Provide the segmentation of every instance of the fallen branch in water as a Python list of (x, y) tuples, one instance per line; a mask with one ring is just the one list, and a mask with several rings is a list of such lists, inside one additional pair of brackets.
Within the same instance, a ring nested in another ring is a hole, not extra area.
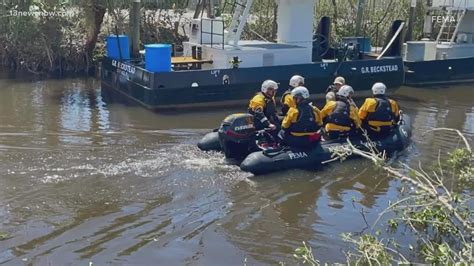
[[(397, 230), (399, 222), (403, 222), (416, 236), (416, 245), (407, 244), (410, 252), (416, 252), (428, 263), (444, 265), (474, 265), (471, 239), (474, 229), (469, 219), (472, 214), (472, 195), (465, 188), (472, 188), (474, 168), (472, 167), (473, 155), (469, 143), (459, 130), (446, 128), (437, 128), (429, 131), (450, 131), (458, 133), (466, 147), (449, 153), (449, 158), (442, 162), (439, 154), (433, 170), (425, 171), (419, 162), (417, 170), (403, 163), (403, 168), (399, 169), (391, 166), (386, 160), (386, 154), (377, 150), (375, 144), (365, 135), (367, 140), (362, 150), (358, 148), (348, 139), (346, 145), (341, 145), (333, 149), (332, 158), (323, 163), (339, 160), (343, 161), (349, 156), (358, 155), (373, 162), (379, 168), (401, 181), (411, 185), (408, 191), (404, 185), (399, 193), (405, 196), (394, 203), (389, 203), (387, 208), (379, 214), (371, 228), (373, 230), (383, 215), (389, 212), (395, 212), (395, 217), (387, 221), (390, 230)], [(351, 233), (345, 233), (341, 235), (343, 240), (354, 245), (355, 252), (350, 251), (345, 252), (348, 265), (388, 265), (397, 263), (408, 264), (412, 263), (401, 253), (401, 245), (391, 238), (378, 238), (382, 231), (378, 230), (373, 234), (362, 234), (367, 226), (361, 232), (355, 236)], [(296, 249), (293, 256), (301, 262), (319, 266), (319, 261), (313, 259), (311, 250), (304, 242), (302, 247)], [(460, 182), (457, 190), (453, 190), (454, 184), (448, 189), (443, 178), (450, 178)], [(368, 227), (367, 219), (363, 207), (360, 212), (365, 223)]]
[[(386, 222), (392, 230), (397, 228), (400, 221), (407, 225), (417, 237), (417, 250), (426, 262), (437, 264), (450, 264), (465, 263), (470, 266), (474, 261), (472, 250), (472, 244), (467, 236), (472, 236), (474, 229), (470, 220), (472, 199), (469, 191), (466, 192), (465, 187), (472, 187), (474, 168), (472, 167), (473, 153), (468, 141), (459, 130), (446, 128), (436, 128), (429, 131), (449, 131), (456, 132), (464, 142), (466, 148), (456, 149), (452, 152), (448, 153), (450, 157), (442, 163), (439, 152), (434, 170), (426, 171), (419, 162), (418, 170), (405, 164), (401, 164), (403, 168), (396, 168), (387, 163), (385, 154), (377, 151), (374, 145), (366, 135), (368, 151), (357, 148), (351, 141), (347, 140), (348, 145), (343, 145), (334, 153), (335, 159), (345, 160), (337, 156), (358, 155), (371, 161), (389, 175), (411, 185), (407, 196), (394, 203), (389, 203), (388, 207), (379, 214), (372, 227), (372, 231), (383, 215), (389, 212), (395, 212), (396, 216)], [(387, 251), (398, 255), (403, 263), (407, 261), (398, 250), (399, 245), (393, 242), (395, 249), (389, 248), (390, 240), (384, 242), (371, 235), (362, 235), (356, 239), (349, 235), (343, 236), (343, 240), (356, 244), (357, 253), (348, 255), (348, 262), (354, 259), (358, 262), (371, 264), (383, 261), (388, 264), (395, 262), (393, 258), (388, 255)], [(459, 182), (458, 193), (454, 192), (454, 179)], [(443, 183), (450, 179), (453, 180), (450, 189)], [(410, 250), (415, 251), (414, 247), (409, 245)], [(404, 193), (404, 186), (400, 193)]]
[(426, 133), (436, 131), (452, 131), (457, 133), (464, 142), (465, 144), (466, 149), (471, 153), (472, 153), (471, 147), (470, 147), (469, 143), (466, 138), (459, 130), (450, 128), (434, 128), (422, 134), (423, 137)]
[[(380, 155), (380, 153), (369, 152), (363, 151), (353, 145), (348, 138), (348, 146), (341, 146), (342, 150), (346, 149), (348, 153), (356, 154), (371, 161), (393, 176), (402, 181), (408, 182), (424, 191), (437, 200), (442, 205), (463, 225), (464, 229), (470, 232), (474, 232), (474, 228), (471, 223), (462, 217), (458, 212), (454, 206), (454, 198), (447, 188), (443, 184), (439, 177), (436, 183), (433, 179), (421, 169), (421, 171), (418, 171), (404, 164), (405, 167), (410, 171), (414, 173), (413, 177), (403, 174), (401, 170), (389, 166), (385, 164), (385, 155)], [(465, 143), (468, 151), (472, 151), (466, 139)], [(443, 194), (435, 188), (441, 187), (444, 192)], [(452, 130), (457, 132), (462, 135), (458, 130)], [(464, 135), (463, 137), (465, 141)]]

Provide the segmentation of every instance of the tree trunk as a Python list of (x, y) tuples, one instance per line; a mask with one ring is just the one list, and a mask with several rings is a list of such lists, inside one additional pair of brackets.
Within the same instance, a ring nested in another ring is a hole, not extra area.
[(97, 40), (101, 25), (103, 21), (106, 11), (106, 7), (101, 5), (98, 1), (92, 0), (86, 0), (86, 4), (84, 8), (86, 15), (86, 33), (85, 54), (88, 66), (91, 61), (92, 63), (93, 53)]
[(199, 18), (200, 15), (202, 11), (205, 0), (198, 0), (195, 10), (193, 17), (195, 19)]
[(332, 0), (332, 2), (334, 10), (333, 25), (334, 23), (334, 33), (336, 37), (338, 34), (338, 7), (336, 1), (337, 0)]
[(278, 23), (277, 24), (278, 12), (278, 3), (277, 5), (276, 1), (272, 1), (273, 5), (273, 16), (272, 27), (272, 31), (271, 36), (273, 41), (277, 39)]

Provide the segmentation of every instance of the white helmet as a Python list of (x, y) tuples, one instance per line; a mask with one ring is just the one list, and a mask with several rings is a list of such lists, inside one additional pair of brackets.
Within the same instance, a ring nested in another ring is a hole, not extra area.
[(308, 90), (307, 88), (302, 86), (298, 86), (291, 91), (291, 95), (294, 97), (296, 96), (300, 96), (305, 99), (308, 99), (310, 95)]
[(374, 95), (384, 95), (386, 90), (386, 85), (384, 83), (379, 82), (375, 83), (372, 87), (373, 96)]
[(278, 89), (278, 83), (274, 82), (276, 81), (270, 80), (266, 80), (262, 83), (261, 87), (261, 91), (264, 93), (266, 93), (269, 88), (272, 88), (276, 90)]
[(295, 76), (292, 76), (289, 82), (289, 85), (294, 88), (298, 87), (299, 86), (304, 85), (304, 78), (302, 76), (298, 75), (293, 75)]
[(354, 94), (354, 91), (352, 87), (348, 85), (345, 85), (341, 87), (336, 94), (340, 96), (347, 97), (352, 96), (350, 95)]

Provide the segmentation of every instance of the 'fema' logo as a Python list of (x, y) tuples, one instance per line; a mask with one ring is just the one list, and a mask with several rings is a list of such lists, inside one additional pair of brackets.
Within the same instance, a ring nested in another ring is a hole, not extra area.
[(299, 159), (304, 158), (309, 156), (304, 152), (297, 152), (295, 153), (289, 153), (288, 155), (291, 160), (295, 159)]

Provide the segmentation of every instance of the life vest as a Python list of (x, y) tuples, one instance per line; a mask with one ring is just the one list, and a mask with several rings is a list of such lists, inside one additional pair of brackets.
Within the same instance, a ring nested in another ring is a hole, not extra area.
[(282, 110), (282, 115), (285, 116), (290, 108), (292, 107), (296, 107), (292, 95), (291, 97), (291, 92), (293, 88), (292, 87), (290, 88), (284, 92), (280, 100), (282, 107), (281, 112)]
[(291, 97), (291, 92), (293, 88), (290, 88), (284, 92), (281, 98), (280, 102), (283, 104), (285, 103), (285, 98), (289, 96)]
[[(276, 105), (274, 99), (267, 96), (261, 92), (258, 92), (254, 98), (258, 96), (259, 96), (260, 100), (262, 100), (263, 98), (264, 103), (263, 110), (260, 110), (269, 121), (270, 123), (274, 124), (279, 123), (278, 117), (277, 116)], [(250, 114), (255, 115), (256, 115), (257, 111), (256, 113), (250, 106), (248, 110)], [(261, 119), (259, 116), (257, 119)]]
[(296, 123), (293, 123), (289, 128), (289, 132), (294, 133), (308, 133), (317, 132), (320, 128), (320, 127), (317, 123), (317, 119), (315, 116), (313, 109), (307, 102), (303, 102), (303, 103), (297, 105), (298, 115)]
[(338, 90), (335, 85), (331, 84), (331, 86), (330, 84), (326, 90), (326, 93), (330, 92), (337, 93), (338, 91)]
[(387, 97), (376, 95), (378, 96), (374, 96), (374, 97), (376, 101), (376, 107), (374, 112), (372, 112), (368, 113), (367, 118), (368, 123), (370, 121), (391, 122), (395, 121), (395, 119), (393, 111), (390, 102)]
[(331, 123), (336, 125), (354, 128), (355, 126), (351, 118), (350, 117), (350, 104), (347, 100), (347, 99), (337, 96), (336, 97), (336, 104), (333, 110), (333, 112), (326, 117), (324, 122), (327, 123)]

